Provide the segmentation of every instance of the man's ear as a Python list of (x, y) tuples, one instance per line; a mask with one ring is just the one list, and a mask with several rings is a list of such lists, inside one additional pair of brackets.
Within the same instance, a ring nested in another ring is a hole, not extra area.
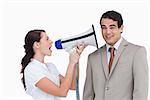
[(33, 47), (34, 48), (38, 49), (40, 46), (38, 42), (34, 42)]
[(123, 31), (124, 25), (121, 25), (120, 30), (122, 31), (120, 33), (124, 32)]

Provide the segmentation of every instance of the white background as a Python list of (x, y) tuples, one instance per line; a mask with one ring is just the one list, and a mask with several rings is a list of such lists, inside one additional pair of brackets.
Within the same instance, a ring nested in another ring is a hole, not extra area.
[[(32, 98), (25, 93), (22, 84), (20, 80), (21, 77), (20, 72), (21, 67), (20, 63), (22, 58), (24, 55), (24, 51), (23, 47), (24, 43), (24, 38), (27, 32), (32, 29), (44, 29), (52, 40), (54, 41), (62, 37), (66, 37), (79, 34), (91, 28), (91, 25), (94, 24), (97, 37), (99, 43), (99, 47), (105, 43), (101, 35), (99, 20), (102, 14), (103, 13), (108, 10), (115, 10), (121, 13), (123, 17), (124, 21), (124, 31), (122, 35), (124, 38), (133, 43), (141, 45), (146, 47), (148, 55), (150, 54), (150, 44), (149, 46), (150, 40), (149, 30), (150, 24), (150, 12), (149, 14), (150, 9), (148, 6), (148, 0), (123, 0), (125, 1), (117, 0), (5, 0), (0, 2), (0, 62), (0, 96), (1, 100), (32, 100)], [(51, 57), (46, 57), (45, 61), (54, 63), (57, 67), (59, 71), (64, 76), (66, 71), (68, 60), (68, 53), (63, 50), (56, 50), (54, 46), (52, 47), (53, 53)], [(85, 78), (86, 67), (87, 59), (88, 54), (92, 52), (97, 48), (88, 46), (85, 50), (81, 56), (80, 63), (80, 95), (82, 98), (83, 89)], [(67, 98), (63, 98), (63, 100), (76, 100), (75, 95), (75, 91), (69, 91)], [(148, 56), (148, 63), (150, 63), (150, 57)]]

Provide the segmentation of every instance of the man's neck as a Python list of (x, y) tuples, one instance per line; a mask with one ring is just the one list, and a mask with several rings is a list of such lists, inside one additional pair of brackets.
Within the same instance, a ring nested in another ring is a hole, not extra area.
[[(118, 49), (120, 44), (122, 40), (122, 37), (120, 37), (120, 38), (113, 46), (116, 50)], [(107, 48), (112, 47), (112, 45), (110, 45), (106, 43)]]

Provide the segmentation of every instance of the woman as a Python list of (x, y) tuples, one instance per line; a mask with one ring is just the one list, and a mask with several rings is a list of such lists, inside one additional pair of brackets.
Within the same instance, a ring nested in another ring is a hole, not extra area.
[(25, 44), (24, 46), (26, 55), (22, 58), (22, 63), (21, 61), (22, 67), (21, 72), (23, 76), (22, 79), (23, 84), (25, 89), (28, 94), (32, 96), (34, 100), (58, 100), (58, 97), (65, 96), (66, 96), (69, 89), (75, 89), (75, 65), (78, 63), (79, 59), (81, 53), (85, 47), (85, 45), (83, 44), (81, 44), (76, 47), (76, 51), (74, 51), (70, 54), (69, 58), (69, 62), (67, 70), (65, 77), (64, 77), (58, 73), (58, 71), (54, 64), (50, 63), (44, 63), (44, 57), (46, 56), (50, 56), (52, 52), (51, 50), (52, 44), (53, 43), (49, 38), (44, 30), (32, 30), (28, 32), (25, 38)]

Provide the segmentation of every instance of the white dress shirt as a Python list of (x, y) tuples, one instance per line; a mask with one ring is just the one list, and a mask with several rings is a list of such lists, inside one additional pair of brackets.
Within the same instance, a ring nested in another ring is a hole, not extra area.
[[(114, 45), (113, 47), (115, 48), (114, 54), (116, 54), (117, 51), (122, 40), (122, 36)], [(109, 48), (112, 47), (112, 46), (106, 43), (107, 55), (107, 63), (109, 63), (110, 57), (110, 55)]]
[(40, 62), (35, 59), (31, 59), (33, 60), (26, 66), (24, 74), (25, 76), (25, 82), (27, 89), (27, 91), (26, 89), (27, 94), (31, 95), (34, 100), (61, 100), (57, 98), (59, 97), (54, 96), (50, 94), (48, 94), (45, 92), (41, 90), (37, 87), (35, 85), (39, 80), (45, 77), (46, 77), (57, 85), (59, 86), (60, 85), (59, 74), (58, 70), (57, 69), (54, 64), (50, 63), (45, 63), (45, 64)]

